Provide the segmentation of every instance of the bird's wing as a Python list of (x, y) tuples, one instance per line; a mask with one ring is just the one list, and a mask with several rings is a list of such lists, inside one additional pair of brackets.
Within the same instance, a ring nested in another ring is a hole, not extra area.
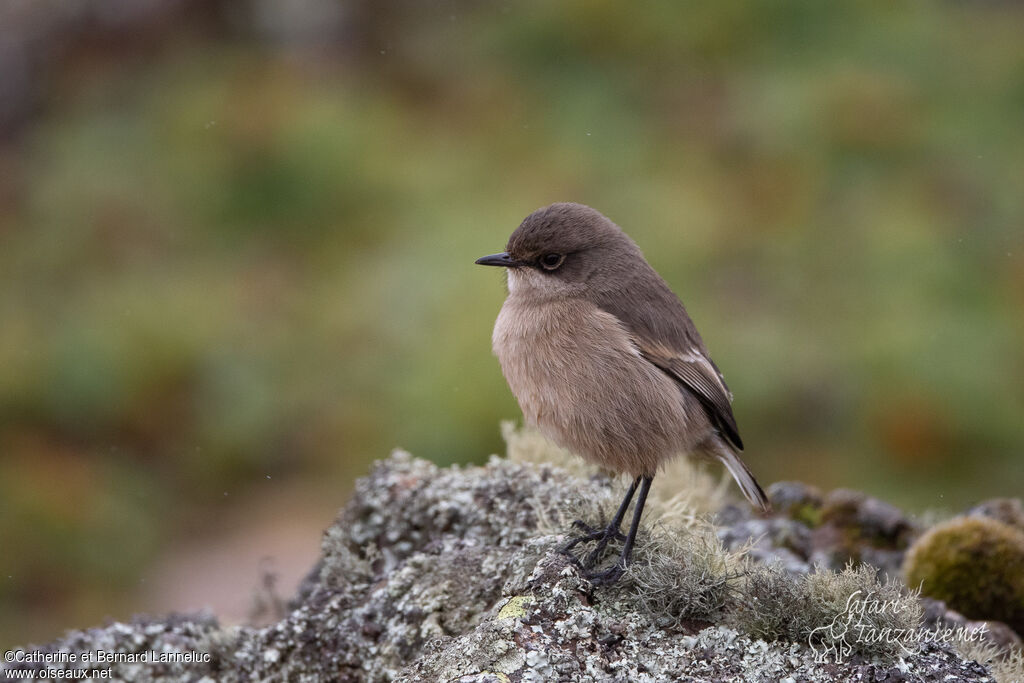
[(633, 341), (642, 357), (665, 372), (697, 397), (713, 424), (730, 444), (739, 450), (744, 448), (731, 407), (732, 395), (715, 365), (702, 351), (694, 347), (684, 352), (678, 352), (641, 337), (634, 336)]
[(599, 294), (594, 302), (603, 310), (613, 315), (622, 323), (642, 357), (665, 372), (699, 400), (712, 423), (732, 446), (741, 451), (743, 447), (731, 406), (732, 395), (718, 369), (710, 358), (698, 333), (680, 301), (656, 274), (651, 270), (653, 277), (641, 282), (636, 280), (628, 287), (619, 290), (612, 296)]

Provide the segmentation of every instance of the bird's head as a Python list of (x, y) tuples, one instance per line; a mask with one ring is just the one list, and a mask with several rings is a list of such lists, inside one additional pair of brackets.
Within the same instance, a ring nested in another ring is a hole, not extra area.
[(476, 264), (507, 267), (510, 293), (524, 293), (529, 290), (535, 297), (550, 298), (579, 295), (589, 291), (613, 286), (638, 261), (645, 263), (637, 246), (617, 225), (599, 212), (587, 206), (573, 203), (557, 203), (530, 213), (510, 237), (504, 252), (481, 257)]

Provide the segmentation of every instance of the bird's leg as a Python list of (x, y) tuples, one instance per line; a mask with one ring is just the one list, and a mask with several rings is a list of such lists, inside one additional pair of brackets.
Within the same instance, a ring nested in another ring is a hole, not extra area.
[[(604, 528), (598, 528), (592, 527), (581, 520), (574, 521), (573, 526), (582, 530), (585, 534), (571, 538), (567, 544), (560, 549), (562, 553), (569, 556), (577, 566), (588, 567), (592, 566), (606, 547), (610, 540), (626, 540), (620, 530), (621, 524), (641, 478), (637, 477), (632, 483), (610, 524)], [(598, 541), (598, 546), (586, 558), (582, 564), (570, 551), (581, 542)]]
[(608, 544), (612, 539), (624, 541), (627, 539), (621, 533), (621, 525), (640, 479), (636, 478), (632, 483), (610, 524), (596, 540), (598, 541), (597, 545), (587, 556), (583, 563), (585, 567), (593, 567), (601, 556)]
[(604, 571), (588, 574), (586, 578), (596, 585), (600, 585), (614, 583), (622, 576), (631, 559), (631, 555), (643, 510), (650, 487), (653, 479), (653, 475), (642, 477), (642, 483), (634, 510), (629, 532), (625, 540), (624, 546), (619, 559), (616, 564)]

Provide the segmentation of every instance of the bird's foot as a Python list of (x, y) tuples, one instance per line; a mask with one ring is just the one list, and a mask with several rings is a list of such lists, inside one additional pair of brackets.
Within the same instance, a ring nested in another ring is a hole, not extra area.
[(609, 585), (618, 581), (626, 571), (621, 559), (612, 566), (604, 570), (588, 572), (583, 576), (595, 586)]
[[(582, 535), (572, 537), (560, 550), (562, 554), (567, 556), (574, 565), (582, 569), (590, 569), (598, 562), (610, 541), (625, 541), (625, 537), (616, 525), (610, 525), (606, 527), (595, 528), (580, 520), (575, 520), (572, 526), (584, 532)], [(582, 560), (572, 553), (573, 548), (581, 543), (597, 542), (597, 546)]]
[(582, 542), (595, 541), (599, 541), (605, 538), (612, 540), (625, 541), (625, 536), (617, 526), (609, 525), (606, 527), (594, 527), (579, 519), (572, 522), (572, 527), (580, 530), (584, 532), (582, 536), (574, 537), (570, 540), (574, 545)]

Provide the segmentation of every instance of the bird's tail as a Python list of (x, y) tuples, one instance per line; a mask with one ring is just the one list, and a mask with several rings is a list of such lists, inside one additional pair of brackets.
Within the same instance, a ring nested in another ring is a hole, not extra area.
[(765, 493), (750, 471), (737, 454), (727, 447), (718, 449), (716, 454), (735, 480), (744, 495), (752, 505), (756, 506), (765, 513), (771, 510), (771, 506)]

